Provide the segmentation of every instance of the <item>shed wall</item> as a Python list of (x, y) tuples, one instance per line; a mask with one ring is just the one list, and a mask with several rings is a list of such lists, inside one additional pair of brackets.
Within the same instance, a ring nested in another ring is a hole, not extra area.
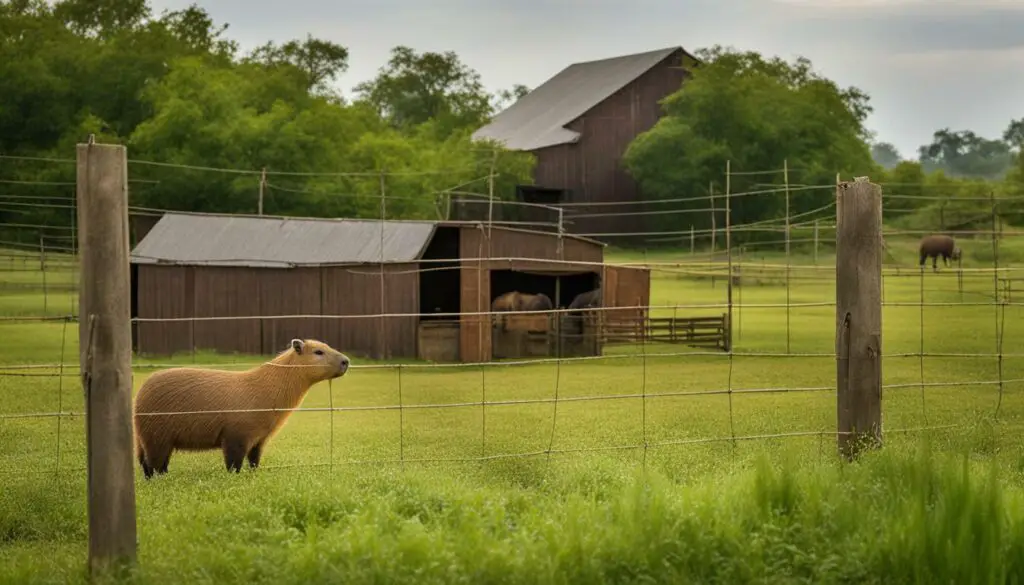
[[(260, 315), (267, 317), (287, 315), (321, 315), (321, 269), (317, 267), (301, 267), (290, 269), (262, 269), (256, 273), (259, 283)], [(261, 351), (265, 354), (275, 354), (287, 348), (291, 339), (296, 338), (304, 339), (309, 338), (320, 339), (333, 346), (330, 341), (323, 338), (322, 318), (266, 318), (261, 320)]]
[(197, 266), (166, 266), (138, 265), (138, 314), (139, 318), (250, 317), (246, 319), (170, 322), (141, 322), (138, 329), (138, 350), (142, 353), (164, 355), (196, 349), (257, 354), (274, 354), (286, 348), (291, 337), (317, 338), (353, 356), (374, 358), (415, 357), (419, 305), (417, 264), (387, 265), (384, 271), (385, 312), (413, 314), (407, 317), (336, 319), (328, 318), (309, 319), (297, 318), (269, 319), (264, 317), (288, 315), (363, 315), (381, 313), (381, 280), (379, 267), (328, 267), (283, 269)]
[(261, 289), (258, 269), (239, 267), (218, 267), (203, 266), (194, 268), (195, 317), (246, 317), (239, 319), (196, 320), (194, 330), (195, 349), (256, 354), (262, 353), (262, 321), (259, 317), (265, 314), (261, 308)]
[[(342, 315), (407, 314), (411, 316), (334, 319), (324, 319), (322, 327), (324, 339), (340, 350), (353, 355), (377, 359), (403, 357), (415, 357), (419, 307), (418, 264), (397, 264), (385, 266), (382, 280), (379, 266), (343, 267), (322, 267), (323, 315)], [(383, 311), (381, 300), (383, 282)]]
[[(138, 265), (137, 286), (138, 317), (145, 319), (189, 318), (193, 317), (194, 289), (193, 285), (194, 273), (192, 267), (180, 266)], [(161, 321), (147, 322), (143, 321), (137, 324), (137, 351), (141, 353), (167, 355), (183, 351), (191, 351), (193, 334), (193, 321)]]

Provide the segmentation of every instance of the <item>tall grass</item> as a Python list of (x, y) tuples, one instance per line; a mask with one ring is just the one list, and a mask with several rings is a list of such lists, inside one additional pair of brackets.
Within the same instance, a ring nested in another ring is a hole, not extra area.
[[(919, 450), (913, 454), (882, 451), (853, 466), (789, 462), (779, 465), (761, 459), (750, 469), (706, 475), (701, 481), (683, 485), (654, 472), (627, 471), (601, 458), (555, 470), (522, 470), (530, 485), (522, 486), (485, 471), (458, 475), (392, 470), (364, 470), (355, 474), (275, 473), (170, 478), (165, 483), (140, 484), (140, 566), (128, 581), (134, 583), (509, 583), (537, 584), (672, 583), (1017, 583), (1024, 577), (1024, 499), (1020, 488), (999, 482), (994, 466)], [(80, 490), (69, 490), (70, 500), (26, 484), (0, 497), (3, 581), (13, 583), (84, 583)]]

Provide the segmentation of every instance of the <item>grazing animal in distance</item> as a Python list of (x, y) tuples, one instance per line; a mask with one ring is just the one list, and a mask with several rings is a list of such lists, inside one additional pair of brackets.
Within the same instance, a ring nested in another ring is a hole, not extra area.
[(319, 340), (293, 339), (288, 348), (269, 361), (245, 371), (231, 371), (181, 367), (158, 371), (147, 378), (139, 390), (133, 404), (133, 421), (137, 458), (147, 480), (155, 473), (166, 474), (171, 453), (176, 450), (195, 451), (222, 449), (226, 470), (239, 472), (244, 458), (248, 460), (250, 468), (256, 468), (269, 439), (280, 430), (293, 410), (301, 404), (310, 387), (317, 383), (341, 377), (349, 370), (350, 358)]
[(929, 235), (922, 238), (919, 245), (919, 265), (923, 268), (927, 258), (932, 257), (933, 271), (937, 271), (937, 260), (941, 255), (945, 266), (949, 266), (949, 259), (958, 260), (963, 256), (960, 248), (955, 245), (955, 240), (951, 236), (945, 235)]

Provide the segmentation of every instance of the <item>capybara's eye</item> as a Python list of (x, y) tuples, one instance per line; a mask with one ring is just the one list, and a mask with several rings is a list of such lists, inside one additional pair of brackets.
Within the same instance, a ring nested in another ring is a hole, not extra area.
[(316, 349), (314, 353), (317, 355), (324, 355), (324, 353), (323, 351), (318, 349), (317, 351)]

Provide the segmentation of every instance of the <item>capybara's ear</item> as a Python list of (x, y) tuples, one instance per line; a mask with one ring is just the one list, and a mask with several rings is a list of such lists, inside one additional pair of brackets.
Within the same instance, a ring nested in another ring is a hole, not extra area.
[(292, 347), (296, 353), (301, 354), (304, 346), (304, 342), (300, 339), (294, 339), (290, 342)]

